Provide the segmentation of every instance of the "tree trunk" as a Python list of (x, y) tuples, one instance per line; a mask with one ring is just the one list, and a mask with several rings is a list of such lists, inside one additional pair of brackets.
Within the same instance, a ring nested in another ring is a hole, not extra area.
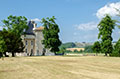
[(4, 57), (8, 57), (6, 53), (7, 52), (2, 53), (6, 56)]
[(15, 55), (13, 51), (12, 53), (12, 57), (15, 57)]
[(0, 52), (0, 58), (3, 57), (3, 53)]
[(105, 53), (105, 56), (107, 56), (107, 53)]

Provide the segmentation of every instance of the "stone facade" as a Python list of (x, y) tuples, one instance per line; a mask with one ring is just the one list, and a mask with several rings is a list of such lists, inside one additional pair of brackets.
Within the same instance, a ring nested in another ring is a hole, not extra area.
[[(23, 42), (25, 46), (24, 52), (25, 50), (24, 55), (25, 56), (37, 56), (42, 55), (42, 53), (44, 46), (42, 45), (42, 41), (44, 38), (43, 37), (43, 33), (42, 32), (44, 28), (45, 27), (40, 26), (42, 27), (36, 27), (37, 24), (33, 21), (29, 21), (28, 25), (29, 27), (27, 31), (26, 29), (26, 33), (25, 31), (26, 35), (22, 35)], [(52, 53), (50, 53), (50, 51), (46, 49), (46, 55), (55, 55)]]

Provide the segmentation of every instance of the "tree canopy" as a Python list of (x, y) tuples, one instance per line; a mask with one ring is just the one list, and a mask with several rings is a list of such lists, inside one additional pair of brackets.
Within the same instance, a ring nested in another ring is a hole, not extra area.
[(55, 53), (59, 51), (59, 47), (61, 44), (61, 42), (59, 38), (59, 34), (60, 30), (58, 25), (57, 25), (55, 21), (55, 17), (54, 16), (51, 18), (45, 18), (47, 19), (43, 18), (41, 23), (42, 23), (44, 27), (43, 34), (44, 40), (42, 40), (43, 43), (45, 48), (49, 48), (51, 52), (55, 52), (53, 53), (57, 54)]
[(28, 27), (27, 22), (27, 18), (23, 16), (15, 16), (10, 15), (7, 19), (2, 21), (4, 23), (3, 27), (4, 25), (4, 27), (0, 34), (0, 38), (1, 36), (4, 41), (5, 46), (6, 44), (6, 49), (3, 50), (4, 54), (6, 54), (6, 52), (12, 53), (13, 58), (15, 55), (15, 53), (23, 52), (24, 47), (21, 37), (22, 33), (23, 35), (25, 31)]
[(7, 52), (12, 53), (13, 58), (15, 55), (14, 54), (16, 53), (23, 52), (24, 46), (22, 40), (16, 33), (7, 31), (5, 30), (4, 30), (0, 32), (0, 37), (2, 37), (2, 41), (3, 39), (2, 43), (3, 41), (2, 46), (4, 46), (5, 49), (1, 52), (5, 52), (3, 53)]
[(27, 18), (23, 16), (14, 16), (10, 15), (10, 17), (9, 15), (7, 19), (2, 21), (4, 23), (4, 27), (6, 28), (3, 28), (9, 31), (13, 32), (20, 36), (21, 35), (23, 34), (26, 29), (28, 29), (27, 20)]
[(100, 52), (101, 50), (101, 46), (99, 42), (100, 41), (96, 41), (92, 47), (93, 50), (96, 54)]
[(112, 35), (113, 30), (115, 25), (115, 21), (111, 19), (112, 18), (108, 15), (106, 15), (100, 22), (98, 25), (99, 32), (98, 37), (98, 39), (101, 39), (101, 52), (104, 53), (105, 53), (106, 57), (108, 53), (112, 53), (113, 48), (112, 45), (112, 40), (113, 40), (111, 35)]

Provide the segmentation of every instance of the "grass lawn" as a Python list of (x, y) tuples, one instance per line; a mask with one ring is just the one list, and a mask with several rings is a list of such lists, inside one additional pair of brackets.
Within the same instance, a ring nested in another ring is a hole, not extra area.
[(0, 79), (120, 79), (120, 58), (112, 57), (93, 56), (45, 56), (46, 57), (42, 56), (38, 57), (20, 57), (10, 58), (6, 58), (3, 60), (0, 59)]

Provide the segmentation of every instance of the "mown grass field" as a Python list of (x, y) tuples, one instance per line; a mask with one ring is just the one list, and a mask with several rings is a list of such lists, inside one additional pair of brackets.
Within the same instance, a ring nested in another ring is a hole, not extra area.
[(93, 56), (41, 56), (39, 57), (20, 57), (10, 58), (6, 58), (3, 60), (0, 59), (0, 79), (120, 79), (120, 58), (112, 57)]

